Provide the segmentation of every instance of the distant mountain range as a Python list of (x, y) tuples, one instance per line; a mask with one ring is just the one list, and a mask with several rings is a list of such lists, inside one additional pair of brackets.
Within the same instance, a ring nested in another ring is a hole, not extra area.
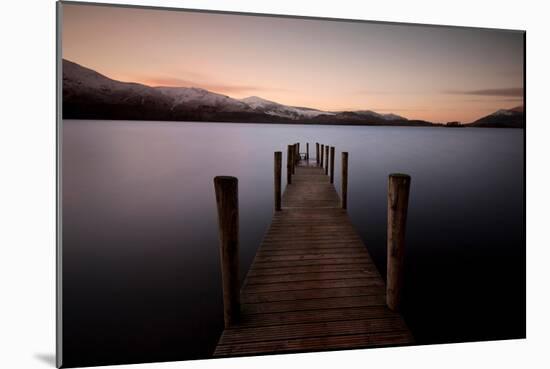
[[(255, 96), (238, 99), (199, 88), (191, 87), (152, 87), (141, 84), (117, 81), (68, 60), (63, 60), (63, 119), (149, 120), (270, 123), (327, 124), (364, 125), (425, 126), (440, 125), (421, 120), (411, 120), (395, 114), (381, 114), (370, 110), (344, 111), (333, 112), (304, 107), (289, 106)], [(524, 127), (524, 114), (515, 109), (501, 110), (474, 122), (469, 126), (478, 127)]]

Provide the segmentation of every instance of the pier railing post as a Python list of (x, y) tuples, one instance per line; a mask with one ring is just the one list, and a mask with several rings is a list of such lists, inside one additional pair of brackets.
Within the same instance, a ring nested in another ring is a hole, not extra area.
[(317, 141), (316, 146), (316, 163), (318, 166), (320, 162), (319, 151), (319, 144)]
[(293, 169), (293, 145), (288, 145), (287, 150), (287, 184), (291, 184), (291, 180)]
[(334, 170), (335, 152), (335, 147), (331, 146), (330, 149), (330, 183), (334, 183)]
[(218, 213), (219, 235), (222, 279), (224, 311), (224, 324), (226, 328), (230, 327), (233, 323), (238, 322), (240, 315), (240, 311), (239, 252), (239, 219), (238, 196), (238, 179), (234, 177), (224, 176), (218, 176), (214, 178), (214, 183)]
[(329, 165), (329, 147), (327, 144), (325, 147), (325, 158), (326, 156), (325, 165), (325, 175), (328, 175)]
[(341, 156), (342, 158), (342, 168), (341, 189), (341, 201), (342, 209), (347, 209), (347, 203), (348, 181), (348, 152), (342, 152)]
[(324, 144), (321, 144), (320, 160), (320, 164), (321, 168), (323, 168), (324, 160)]
[(293, 175), (296, 171), (296, 164), (298, 161), (298, 155), (297, 144), (293, 144), (295, 145), (292, 145), (292, 173)]
[(403, 283), (404, 249), (406, 224), (410, 184), (411, 180), (410, 176), (405, 174), (393, 174), (389, 175), (388, 194), (387, 254), (387, 276), (386, 299), (388, 307), (396, 312), (399, 308), (401, 297), (401, 291)]
[(306, 143), (306, 160), (310, 161), (309, 160), (309, 143)]
[(282, 161), (282, 152), (278, 151), (274, 153), (274, 201), (275, 211), (281, 211), (281, 183)]

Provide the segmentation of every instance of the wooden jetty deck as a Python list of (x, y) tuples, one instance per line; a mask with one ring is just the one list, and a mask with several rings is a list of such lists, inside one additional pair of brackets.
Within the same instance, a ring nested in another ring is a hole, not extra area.
[(275, 211), (272, 222), (264, 238), (240, 291), (239, 319), (226, 325), (214, 353), (216, 357), (374, 347), (411, 344), (413, 337), (399, 313), (386, 307), (386, 287), (365, 246), (354, 228), (326, 169), (316, 160), (297, 160), (292, 180), (282, 196), (282, 207), (280, 211)]

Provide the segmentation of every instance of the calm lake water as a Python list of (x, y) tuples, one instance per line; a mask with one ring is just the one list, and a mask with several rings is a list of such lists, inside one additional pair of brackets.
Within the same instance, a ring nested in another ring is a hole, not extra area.
[(310, 142), (310, 152), (315, 153), (315, 142), (336, 146), (336, 186), (339, 191), (340, 151), (349, 151), (349, 214), (383, 276), (385, 276), (387, 176), (394, 171), (412, 175), (406, 250), (406, 269), (403, 314), (419, 344), (525, 337), (524, 153), (523, 129), (360, 127), (211, 123), (95, 121), (63, 121), (63, 175), (62, 190), (63, 212), (64, 345), (65, 365), (74, 365), (209, 358), (223, 328), (222, 298), (213, 176), (231, 175), (239, 178), (241, 241), (241, 273), (243, 278), (271, 219), (273, 204), (273, 151), (283, 151), (286, 163), (286, 144)]

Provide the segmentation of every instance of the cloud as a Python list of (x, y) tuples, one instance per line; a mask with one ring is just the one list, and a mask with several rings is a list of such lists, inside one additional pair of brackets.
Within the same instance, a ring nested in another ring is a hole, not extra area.
[(415, 91), (410, 91), (397, 90), (393, 91), (387, 90), (356, 90), (354, 93), (358, 95), (402, 95), (417, 94), (421, 94), (425, 92)]
[[(518, 97), (514, 98), (509, 98), (493, 99), (489, 101), (493, 102), (523, 102), (523, 98), (521, 97)], [(486, 99), (467, 99), (461, 101), (468, 102), (474, 102), (487, 103), (488, 100)]]
[[(409, 108), (377, 108), (375, 107), (371, 110), (378, 112), (402, 112), (421, 111), (426, 111), (433, 110), (433, 109), (421, 107)], [(353, 110), (357, 110), (359, 109), (355, 109)]]
[(513, 97), (523, 97), (524, 93), (523, 88), (499, 88), (491, 89), (469, 90), (455, 90), (443, 91), (447, 94), (466, 95), (487, 96)]
[(198, 82), (193, 80), (174, 77), (151, 77), (149, 78), (144, 78), (141, 83), (155, 87), (161, 86), (166, 87), (193, 87), (202, 88), (213, 92), (225, 94), (249, 94), (268, 91), (289, 91), (286, 89), (253, 85), (225, 84), (221, 84), (209, 82)]

